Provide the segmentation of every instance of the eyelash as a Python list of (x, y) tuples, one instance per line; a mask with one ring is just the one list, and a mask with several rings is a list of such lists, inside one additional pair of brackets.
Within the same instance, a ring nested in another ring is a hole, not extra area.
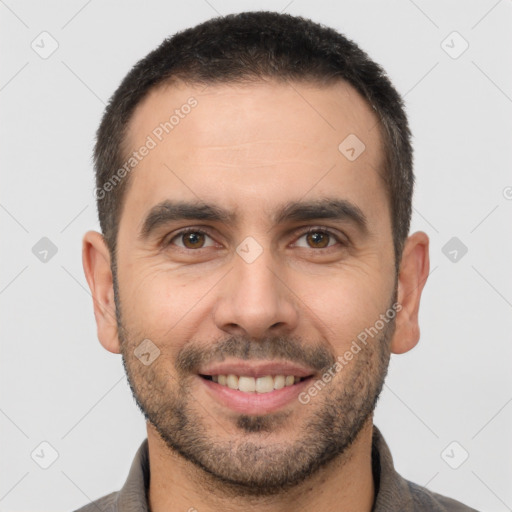
[[(321, 233), (332, 237), (342, 246), (348, 246), (348, 240), (344, 240), (335, 232), (328, 228), (319, 226), (313, 226), (304, 231), (296, 230), (293, 235), (301, 238), (311, 233)], [(172, 241), (189, 233), (199, 233), (207, 236), (213, 239), (213, 237), (207, 230), (199, 228), (190, 227), (179, 231), (172, 236), (168, 241), (164, 241), (164, 246), (167, 247), (172, 245)], [(190, 251), (198, 252), (204, 249), (208, 249), (208, 247), (203, 247), (196, 249), (190, 249), (177, 246), (178, 249), (189, 252)], [(332, 245), (324, 248), (308, 248), (309, 250), (317, 252), (322, 249), (324, 250), (332, 249), (336, 245)]]

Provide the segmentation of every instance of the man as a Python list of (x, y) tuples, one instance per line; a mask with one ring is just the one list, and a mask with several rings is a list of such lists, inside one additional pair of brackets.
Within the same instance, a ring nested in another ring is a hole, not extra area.
[(135, 66), (112, 97), (98, 131), (95, 152), (98, 209), (102, 233), (87, 232), (83, 244), (84, 270), (92, 293), (100, 343), (112, 353), (120, 353), (133, 394), (147, 421), (147, 438), (139, 448), (124, 488), (79, 509), (124, 511), (305, 510), (340, 511), (467, 511), (471, 508), (406, 481), (395, 472), (389, 450), (372, 417), (385, 378), (391, 353), (400, 354), (412, 349), (419, 340), (418, 312), (421, 293), (429, 272), (428, 237), (420, 231), (408, 236), (413, 186), (411, 138), (401, 99), (380, 67), (352, 42), (333, 30), (298, 17), (268, 12), (253, 12), (217, 18), (175, 35)]

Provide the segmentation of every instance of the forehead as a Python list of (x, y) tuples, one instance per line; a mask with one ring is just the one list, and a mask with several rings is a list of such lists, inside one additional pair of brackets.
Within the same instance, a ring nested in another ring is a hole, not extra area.
[(355, 200), (363, 201), (380, 196), (378, 203), (382, 208), (384, 192), (379, 174), (383, 160), (383, 148), (374, 111), (353, 87), (342, 81), (328, 86), (319, 86), (308, 83), (279, 83), (275, 82), (197, 86), (176, 83), (153, 89), (138, 106), (131, 119), (126, 140), (127, 154), (147, 147), (130, 176), (131, 182), (122, 209), (135, 219), (149, 207), (170, 197), (197, 199), (213, 203), (220, 201), (236, 210), (270, 207), (287, 199), (298, 200), (307, 194), (309, 199), (338, 190), (341, 196), (347, 192)]

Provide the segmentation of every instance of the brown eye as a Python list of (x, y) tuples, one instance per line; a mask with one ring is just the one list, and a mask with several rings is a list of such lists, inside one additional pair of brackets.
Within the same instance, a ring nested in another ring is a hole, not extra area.
[(330, 235), (326, 233), (320, 232), (316, 232), (308, 233), (306, 236), (307, 241), (315, 248), (323, 248), (327, 246), (329, 242)]
[(195, 229), (191, 229), (189, 230), (180, 232), (170, 240), (168, 245), (175, 245), (182, 248), (194, 250), (195, 249), (201, 249), (210, 246), (214, 245), (213, 242), (207, 244), (207, 239), (211, 239), (208, 234), (201, 230)]
[(299, 237), (299, 241), (304, 238), (306, 242), (305, 244), (296, 244), (302, 247), (312, 249), (323, 249), (335, 245), (339, 241), (338, 237), (334, 234), (328, 231), (321, 229), (311, 229)]
[(204, 243), (204, 234), (195, 232), (191, 232), (181, 235), (185, 247), (192, 249), (200, 248)]

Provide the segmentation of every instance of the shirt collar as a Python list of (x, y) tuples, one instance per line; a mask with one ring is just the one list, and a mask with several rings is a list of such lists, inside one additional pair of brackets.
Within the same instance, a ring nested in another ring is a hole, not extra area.
[(135, 456), (125, 483), (119, 493), (117, 500), (117, 512), (148, 512), (148, 493), (150, 478), (148, 439), (146, 438), (140, 446)]
[(394, 467), (393, 459), (389, 448), (380, 430), (374, 425), (372, 439), (372, 468), (376, 497), (372, 512), (381, 512), (395, 510), (399, 503), (401, 512), (414, 512), (414, 505), (409, 488), (408, 482), (397, 473)]

